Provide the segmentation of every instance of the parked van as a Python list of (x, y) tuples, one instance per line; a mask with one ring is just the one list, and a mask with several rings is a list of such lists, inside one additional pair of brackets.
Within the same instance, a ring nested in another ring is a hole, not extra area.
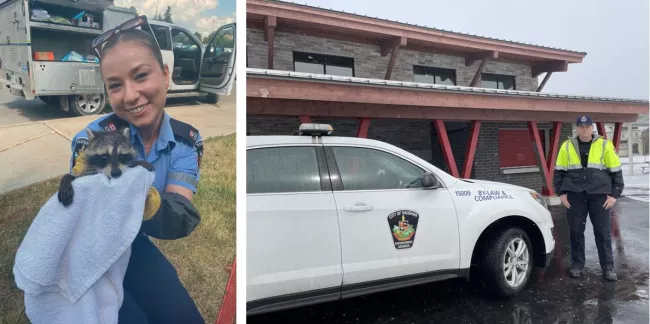
[[(107, 105), (107, 97), (99, 69), (99, 61), (91, 45), (94, 38), (136, 16), (135, 10), (114, 6), (111, 0), (77, 1), (60, 0), (0, 0), (0, 86), (15, 95), (21, 96), (28, 100), (40, 99), (76, 116), (100, 114)], [(228, 24), (213, 32), (208, 44), (204, 45), (195, 35), (184, 28), (173, 24), (149, 20), (151, 31), (144, 25), (143, 31), (153, 32), (163, 54), (164, 63), (168, 65), (172, 76), (167, 97), (193, 97), (205, 95), (207, 102), (216, 103), (219, 95), (229, 95), (235, 78), (235, 46), (236, 24)]]

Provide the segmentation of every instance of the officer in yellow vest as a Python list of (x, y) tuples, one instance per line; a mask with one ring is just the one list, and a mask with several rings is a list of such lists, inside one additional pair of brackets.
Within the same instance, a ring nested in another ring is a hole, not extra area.
[(622, 193), (624, 186), (621, 164), (612, 142), (605, 139), (597, 134), (593, 134), (593, 122), (589, 116), (582, 116), (577, 119), (577, 130), (578, 136), (564, 142), (559, 149), (554, 174), (554, 187), (556, 192), (560, 197), (562, 203), (567, 209), (567, 218), (570, 230), (572, 264), (569, 272), (571, 277), (579, 278), (585, 263), (585, 244), (584, 233), (588, 213), (594, 229), (595, 241), (604, 278), (611, 281), (616, 281), (617, 277), (615, 273), (612, 253), (610, 209)]

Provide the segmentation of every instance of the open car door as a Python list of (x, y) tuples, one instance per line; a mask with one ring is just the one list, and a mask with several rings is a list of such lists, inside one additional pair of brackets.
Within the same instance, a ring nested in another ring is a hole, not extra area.
[(199, 90), (205, 92), (213, 94), (226, 96), (230, 94), (235, 77), (236, 45), (235, 34), (236, 36), (236, 22), (222, 26), (214, 33), (206, 46), (201, 62), (199, 80)]

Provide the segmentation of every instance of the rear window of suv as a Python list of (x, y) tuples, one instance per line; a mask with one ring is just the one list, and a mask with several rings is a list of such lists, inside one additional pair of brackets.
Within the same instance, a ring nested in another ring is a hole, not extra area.
[(275, 147), (251, 149), (247, 150), (247, 194), (273, 193), (308, 192), (321, 191), (321, 180), (317, 160), (316, 147), (303, 146), (301, 147)]

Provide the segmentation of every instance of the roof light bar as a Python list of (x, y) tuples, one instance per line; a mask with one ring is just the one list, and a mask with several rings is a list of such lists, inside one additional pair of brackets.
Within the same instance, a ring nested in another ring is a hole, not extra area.
[(302, 123), (299, 128), (299, 135), (316, 136), (331, 135), (333, 131), (333, 127), (331, 125), (327, 124)]

